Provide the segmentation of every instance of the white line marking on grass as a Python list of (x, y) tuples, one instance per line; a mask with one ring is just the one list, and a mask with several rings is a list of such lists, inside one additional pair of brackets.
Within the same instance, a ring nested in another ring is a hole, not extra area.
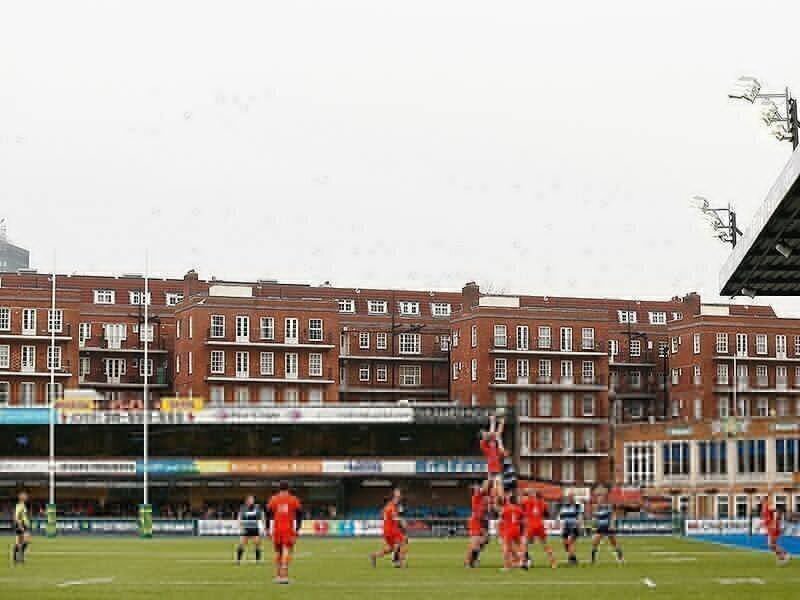
[(673, 563), (692, 562), (697, 561), (697, 557), (690, 557), (673, 557), (665, 558), (663, 562)]
[(716, 580), (720, 585), (764, 585), (765, 581), (763, 579), (755, 577), (748, 578), (720, 578)]
[[(638, 586), (642, 584), (639, 580), (617, 581), (585, 581), (563, 580), (541, 581), (537, 580), (505, 581), (490, 580), (492, 581), (467, 581), (447, 582), (447, 586), (466, 586), (470, 587), (479, 586), (525, 586), (548, 587), (565, 586), (569, 587), (596, 586)], [(440, 588), (444, 583), (440, 580), (433, 580), (410, 582), (315, 582), (295, 580), (293, 584), (305, 587), (330, 588), (364, 588), (375, 589), (410, 588), (427, 587)], [(114, 586), (147, 587), (170, 587), (225, 586), (263, 586), (266, 582), (256, 581), (227, 580), (191, 581), (172, 580), (168, 581), (142, 581), (116, 582)]]
[(113, 578), (93, 578), (95, 579), (75, 580), (71, 581), (67, 581), (60, 583), (56, 584), (56, 587), (62, 588), (67, 587), (85, 585), (91, 585), (110, 584), (114, 582)]
[(656, 583), (650, 578), (645, 578), (641, 581), (645, 586), (652, 589), (652, 588), (656, 588)]

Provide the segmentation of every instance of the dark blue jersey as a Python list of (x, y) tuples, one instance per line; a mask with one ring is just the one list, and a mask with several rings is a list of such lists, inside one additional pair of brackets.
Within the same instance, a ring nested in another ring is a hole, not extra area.
[(574, 528), (578, 527), (579, 521), (583, 512), (582, 506), (576, 502), (577, 503), (565, 504), (560, 507), (559, 518), (565, 528)]
[(606, 504), (596, 505), (594, 510), (593, 517), (595, 525), (598, 529), (607, 529), (611, 527), (613, 516), (613, 506)]
[(242, 529), (258, 529), (261, 522), (263, 521), (264, 513), (260, 505), (254, 504), (250, 506), (246, 505), (241, 505), (238, 517), (241, 523)]

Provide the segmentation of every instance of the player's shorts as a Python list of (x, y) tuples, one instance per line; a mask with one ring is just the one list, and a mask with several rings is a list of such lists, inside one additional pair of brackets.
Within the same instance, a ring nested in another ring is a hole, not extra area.
[(255, 538), (260, 537), (260, 531), (257, 527), (253, 528), (248, 527), (241, 530), (241, 537), (250, 538)]
[(616, 535), (616, 531), (609, 525), (605, 525), (603, 526), (597, 526), (595, 533), (598, 535), (607, 536), (611, 536)]
[(542, 524), (541, 526), (535, 526), (526, 528), (525, 537), (529, 542), (535, 540), (546, 541), (547, 537), (547, 533), (545, 528)]
[(578, 526), (574, 525), (575, 526), (564, 526), (562, 532), (562, 538), (565, 539), (576, 538), (576, 539), (580, 537), (580, 532)]
[(404, 533), (400, 531), (385, 531), (383, 538), (385, 542), (388, 546), (394, 547), (404, 543), (406, 541), (406, 537)]
[(781, 531), (778, 529), (768, 529), (767, 533), (768, 537), (770, 543), (777, 543), (781, 535)]
[(279, 531), (272, 534), (273, 545), (276, 551), (285, 548), (293, 548), (296, 541), (296, 534), (293, 532), (287, 532)]
[(470, 518), (468, 526), (469, 534), (472, 537), (476, 537), (485, 535), (488, 531), (488, 523), (486, 520), (473, 517)]
[(503, 541), (507, 543), (518, 543), (521, 539), (521, 530), (517, 527), (506, 530), (503, 531), (500, 536)]
[(28, 528), (24, 526), (17, 524), (15, 524), (15, 535), (18, 536), (22, 536), (28, 533)]

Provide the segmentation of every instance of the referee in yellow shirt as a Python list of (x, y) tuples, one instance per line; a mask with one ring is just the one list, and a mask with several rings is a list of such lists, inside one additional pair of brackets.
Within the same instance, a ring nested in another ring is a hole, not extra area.
[(23, 564), (25, 560), (25, 553), (30, 543), (31, 535), (30, 530), (31, 526), (30, 517), (27, 504), (28, 500), (28, 494), (24, 491), (19, 493), (18, 500), (14, 513), (15, 541), (13, 556), (14, 564)]

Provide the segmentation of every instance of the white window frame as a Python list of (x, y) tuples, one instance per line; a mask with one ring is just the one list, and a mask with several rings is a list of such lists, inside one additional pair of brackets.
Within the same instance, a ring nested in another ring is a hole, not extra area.
[(370, 382), (371, 372), (370, 366), (368, 363), (364, 363), (359, 366), (359, 382)]
[(420, 315), (420, 303), (417, 301), (400, 301), (398, 304), (399, 314), (403, 316), (416, 316)]
[(495, 381), (507, 381), (507, 359), (503, 358), (495, 358), (494, 363), (494, 377)]
[(235, 356), (235, 376), (238, 378), (250, 378), (250, 355), (249, 351), (236, 351)]
[(715, 350), (717, 354), (727, 354), (729, 350), (729, 337), (727, 333), (717, 332), (716, 337)]
[(129, 293), (129, 304), (137, 306), (145, 306), (145, 297), (146, 299), (146, 303), (148, 306), (151, 305), (151, 294), (148, 290), (146, 296), (144, 290), (130, 290)]
[(5, 344), (0, 346), (0, 369), (10, 369), (10, 345)]
[(270, 316), (261, 316), (259, 322), (260, 338), (266, 340), (275, 340), (275, 321), (274, 317)]
[(416, 355), (421, 353), (421, 335), (418, 333), (402, 333), (398, 335), (399, 342), (398, 346), (399, 350), (399, 354), (410, 355)]
[(525, 351), (529, 350), (529, 345), (530, 341), (529, 336), (529, 326), (525, 325), (516, 325), (516, 349), (518, 350)]
[(0, 331), (10, 331), (11, 327), (11, 309), (7, 307), (0, 307)]
[(402, 387), (417, 387), (421, 385), (421, 367), (418, 365), (400, 365), (398, 372), (398, 384)]
[(48, 309), (47, 313), (48, 315), (48, 320), (47, 329), (48, 333), (63, 333), (63, 309), (56, 309), (54, 312), (52, 309)]
[(343, 313), (347, 313), (351, 314), (356, 312), (355, 309), (355, 299), (338, 299), (337, 302), (338, 312)]
[(590, 351), (595, 349), (595, 328), (582, 328), (581, 333), (581, 346), (582, 350), (590, 350)]
[(756, 334), (756, 355), (766, 355), (768, 352), (768, 343), (767, 334)]
[(34, 308), (23, 308), (22, 313), (22, 335), (36, 335), (37, 331), (37, 310)]
[(323, 358), (322, 353), (317, 353), (313, 352), (308, 354), (308, 370), (309, 376), (314, 377), (321, 377), (323, 374)]
[(275, 363), (274, 356), (274, 352), (270, 351), (261, 351), (259, 358), (259, 368), (261, 376), (274, 376), (275, 371), (274, 368)]
[(538, 326), (538, 332), (537, 345), (538, 349), (552, 349), (552, 328), (549, 326)]
[(47, 345), (47, 366), (48, 372), (51, 368), (55, 370), (60, 370), (62, 366), (62, 350), (61, 346), (57, 346)]
[(165, 292), (165, 305), (168, 307), (173, 307), (182, 302), (184, 297), (183, 293), (175, 292)]
[(494, 324), (494, 337), (493, 339), (494, 347), (505, 348), (508, 342), (507, 330), (507, 326), (504, 324)]
[(210, 320), (210, 338), (225, 338), (226, 320), (225, 315), (211, 315)]
[(650, 324), (657, 325), (666, 325), (667, 321), (667, 313), (663, 311), (652, 311), (648, 313), (649, 317)]
[(701, 333), (693, 333), (693, 354), (701, 354)]
[(379, 315), (388, 313), (388, 304), (386, 300), (368, 300), (367, 303), (368, 310), (368, 314)]
[(213, 375), (225, 375), (225, 352), (222, 350), (211, 350), (209, 358), (210, 373)]
[(359, 349), (370, 349), (370, 333), (363, 331), (359, 333)]
[(319, 318), (312, 318), (308, 320), (308, 337), (309, 341), (314, 342), (320, 342), (324, 340), (324, 324), (323, 319)]
[(295, 379), (299, 378), (299, 358), (298, 353), (290, 352), (292, 353), (286, 353), (284, 358), (285, 368), (285, 378), (290, 379)]
[(387, 350), (388, 346), (388, 334), (385, 332), (377, 332), (375, 341), (377, 350)]
[(94, 289), (93, 292), (93, 296), (94, 304), (111, 305), (115, 304), (115, 290), (105, 289)]
[(386, 364), (381, 363), (376, 365), (376, 382), (384, 383), (388, 381), (388, 368)]
[(235, 315), (235, 342), (245, 343), (250, 341), (250, 317), (247, 315)]
[(27, 345), (21, 347), (20, 362), (20, 371), (26, 373), (35, 372), (36, 368), (36, 347)]
[(451, 304), (444, 302), (436, 302), (431, 304), (432, 317), (449, 317), (451, 314)]

